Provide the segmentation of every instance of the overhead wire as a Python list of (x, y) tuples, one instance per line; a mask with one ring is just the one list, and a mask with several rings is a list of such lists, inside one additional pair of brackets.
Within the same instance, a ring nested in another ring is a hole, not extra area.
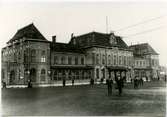
[(165, 15), (156, 17), (146, 20), (142, 21), (138, 23), (127, 26), (122, 28), (118, 29), (115, 31), (113, 32), (117, 32), (118, 30), (118, 32), (124, 30), (135, 27), (139, 25), (140, 25), (151, 22), (155, 20), (161, 19), (167, 16), (167, 15)]
[(133, 34), (127, 36), (123, 36), (123, 38), (128, 38), (133, 36), (142, 35), (143, 34), (152, 32), (158, 30), (165, 28), (167, 28), (166, 26), (162, 26), (158, 27), (147, 30)]

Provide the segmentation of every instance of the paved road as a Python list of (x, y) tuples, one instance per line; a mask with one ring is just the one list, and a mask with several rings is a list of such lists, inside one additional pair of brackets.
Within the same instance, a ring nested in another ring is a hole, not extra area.
[(145, 86), (135, 90), (132, 85), (128, 84), (123, 91), (123, 95), (118, 97), (118, 92), (115, 88), (111, 97), (107, 95), (107, 87), (104, 85), (97, 85), (93, 87), (88, 86), (60, 87), (41, 88), (25, 89), (2, 89), (2, 109), (3, 115), (10, 115), (23, 116), (29, 115), (44, 116), (63, 115), (61, 116), (69, 115), (67, 116), (78, 115), (99, 115), (103, 116), (107, 115), (111, 116), (123, 116), (121, 115), (128, 116), (133, 115), (133, 116), (137, 115), (146, 116), (165, 116), (166, 108), (165, 110), (166, 102), (165, 98), (166, 94), (166, 89), (165, 85), (160, 86), (160, 83), (155, 83), (151, 84), (145, 84)]

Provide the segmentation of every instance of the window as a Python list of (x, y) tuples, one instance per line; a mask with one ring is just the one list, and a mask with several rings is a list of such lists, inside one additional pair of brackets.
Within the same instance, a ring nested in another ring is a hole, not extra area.
[(78, 65), (78, 57), (75, 57), (75, 64)]
[(84, 65), (84, 57), (81, 57), (81, 64)]
[(21, 53), (19, 51), (18, 56), (18, 60), (20, 63), (21, 57)]
[(76, 71), (76, 79), (79, 79), (79, 71)]
[(99, 79), (99, 69), (96, 69), (96, 78)]
[(72, 72), (70, 70), (68, 74), (69, 80), (73, 79), (72, 78)]
[(124, 65), (126, 65), (126, 57), (125, 55), (123, 61), (124, 59)]
[(56, 70), (55, 69), (53, 76), (53, 80), (58, 80), (58, 74)]
[(92, 63), (95, 64), (95, 53), (92, 53)]
[(102, 62), (102, 64), (105, 64), (105, 55), (103, 55)]
[(68, 64), (71, 65), (72, 63), (72, 57), (68, 57)]
[(58, 64), (58, 56), (54, 56), (54, 64)]
[(41, 54), (41, 62), (46, 62), (46, 58), (45, 51), (42, 51)]
[(14, 62), (17, 62), (17, 55), (18, 54), (14, 53)]
[(96, 64), (99, 64), (99, 60), (100, 62), (99, 58), (99, 54), (97, 54), (96, 57)]
[(111, 57), (112, 56), (108, 55), (108, 64), (111, 64)]
[(32, 49), (34, 50), (31, 50), (31, 62), (36, 62), (36, 50)]
[(113, 55), (111, 53), (111, 64), (113, 64)]
[(142, 61), (140, 61), (140, 66), (142, 66)]
[(121, 65), (121, 56), (119, 56), (119, 65)]
[(42, 69), (41, 72), (41, 81), (45, 81), (45, 76), (46, 72), (45, 69)]
[(65, 64), (65, 57), (63, 55), (61, 58), (61, 64)]
[(115, 54), (114, 56), (114, 65), (116, 65), (116, 58), (117, 58)]
[(25, 63), (28, 62), (28, 51), (26, 50), (24, 50), (24, 61)]

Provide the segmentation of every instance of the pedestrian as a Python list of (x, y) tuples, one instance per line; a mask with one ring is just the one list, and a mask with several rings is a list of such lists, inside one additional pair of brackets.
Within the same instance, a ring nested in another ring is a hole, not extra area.
[(123, 81), (124, 80), (120, 77), (118, 77), (118, 81), (117, 86), (118, 84), (119, 95), (123, 94), (122, 93)]
[(138, 87), (138, 82), (137, 77), (135, 77), (134, 82), (134, 88), (137, 89)]
[(148, 77), (146, 75), (146, 82), (148, 82)]
[(94, 84), (94, 79), (92, 77), (90, 80), (90, 85), (93, 86)]
[(102, 85), (104, 80), (102, 77), (100, 81), (101, 83)]
[(63, 87), (65, 87), (66, 83), (66, 81), (64, 77), (63, 79)]
[(6, 88), (6, 83), (7, 82), (3, 81), (2, 80), (3, 88)]
[(72, 78), (72, 86), (74, 86), (74, 78)]
[(144, 80), (143, 82), (143, 78), (140, 78), (140, 86), (143, 86)]
[(30, 80), (29, 78), (28, 83), (28, 88), (32, 88), (31, 78)]

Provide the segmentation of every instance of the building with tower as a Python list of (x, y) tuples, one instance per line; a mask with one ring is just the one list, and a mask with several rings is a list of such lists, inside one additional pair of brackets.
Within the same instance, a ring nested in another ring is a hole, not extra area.
[(159, 62), (158, 55), (152, 48), (149, 44), (133, 45), (129, 47), (123, 40), (120, 36), (117, 36), (112, 33), (108, 33), (92, 32), (81, 35), (75, 36), (72, 33), (69, 43), (60, 43), (56, 42), (56, 36), (52, 36), (52, 41), (48, 41), (40, 32), (35, 26), (34, 24), (31, 24), (17, 31), (13, 38), (8, 41), (6, 47), (2, 48), (2, 80), (8, 84), (6, 85), (27, 85), (28, 80), (31, 80), (34, 85), (49, 84), (62, 84), (62, 79), (66, 80), (67, 83), (71, 83), (72, 79), (74, 79), (76, 83), (89, 83), (90, 79), (94, 79), (95, 82), (104, 81), (109, 78), (116, 80), (118, 76), (122, 77), (128, 82), (136, 76), (148, 76), (148, 78), (156, 78), (158, 75), (158, 68)]

